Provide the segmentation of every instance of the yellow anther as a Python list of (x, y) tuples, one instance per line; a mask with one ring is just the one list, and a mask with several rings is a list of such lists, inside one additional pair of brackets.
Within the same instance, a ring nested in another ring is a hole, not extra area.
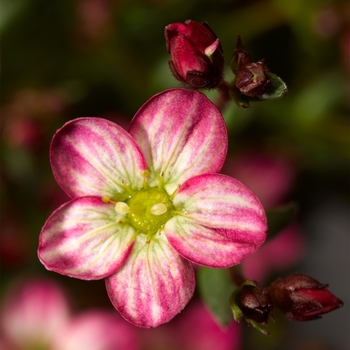
[(116, 201), (112, 200), (109, 196), (102, 196), (101, 198), (102, 202), (107, 203), (117, 204), (116, 203)]
[(130, 211), (130, 207), (124, 202), (118, 202), (117, 204), (116, 202), (115, 209), (118, 214), (125, 215)]
[(167, 209), (167, 206), (163, 203), (157, 203), (159, 204), (154, 204), (150, 209), (151, 214), (156, 215), (158, 216), (163, 214), (166, 213)]

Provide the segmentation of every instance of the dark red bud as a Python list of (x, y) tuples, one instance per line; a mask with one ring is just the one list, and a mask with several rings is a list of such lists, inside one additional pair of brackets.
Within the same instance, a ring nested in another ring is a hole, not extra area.
[(318, 281), (306, 275), (300, 274), (292, 274), (286, 278), (276, 280), (268, 289), (272, 299), (274, 307), (278, 308), (285, 313), (286, 317), (292, 320), (301, 321), (307, 321), (319, 318), (324, 314), (342, 306), (343, 302), (327, 290), (327, 285), (319, 283)]
[(185, 23), (175, 23), (168, 25), (165, 29), (166, 47), (172, 58), (169, 62), (169, 66), (174, 77), (180, 82), (193, 88), (214, 88), (218, 86), (222, 80), (224, 64), (223, 50), (220, 42), (217, 38), (215, 34), (206, 23), (202, 24), (188, 19)]
[(246, 319), (252, 320), (258, 323), (266, 324), (268, 320), (269, 314), (272, 310), (272, 302), (269, 294), (266, 289), (261, 287), (258, 285), (255, 286), (251, 285), (243, 285), (241, 292), (238, 296), (237, 305), (241, 310), (243, 314)]
[(242, 94), (252, 97), (258, 96), (262, 95), (265, 91), (270, 81), (268, 77), (269, 70), (266, 66), (263, 61), (260, 61), (255, 63), (251, 63), (242, 68), (237, 71), (236, 77), (235, 84)]
[(239, 91), (243, 95), (251, 97), (255, 97), (263, 95), (268, 86), (270, 82), (269, 75), (269, 71), (267, 67), (263, 61), (252, 62), (251, 58), (249, 54), (245, 49), (240, 37), (238, 37), (235, 50), (232, 57), (231, 62), (231, 68), (235, 75), (235, 86)]

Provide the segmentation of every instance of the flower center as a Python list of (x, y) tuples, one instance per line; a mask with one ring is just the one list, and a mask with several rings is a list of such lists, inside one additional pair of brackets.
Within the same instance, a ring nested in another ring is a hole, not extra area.
[(172, 216), (173, 204), (166, 192), (157, 188), (148, 188), (146, 189), (141, 189), (125, 202), (118, 202), (116, 205), (116, 211), (121, 214), (125, 214), (131, 226), (136, 230), (142, 233), (149, 235), (153, 234), (159, 231)]

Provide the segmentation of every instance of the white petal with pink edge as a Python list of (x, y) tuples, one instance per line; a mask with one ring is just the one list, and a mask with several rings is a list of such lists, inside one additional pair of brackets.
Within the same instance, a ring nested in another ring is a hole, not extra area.
[(195, 279), (193, 269), (191, 263), (181, 257), (169, 244), (163, 234), (155, 236), (149, 243), (146, 243), (146, 235), (140, 234), (137, 238), (132, 252), (127, 260), (121, 268), (113, 275), (106, 279), (106, 286), (109, 297), (114, 306), (126, 320), (137, 326), (149, 328), (158, 326), (169, 321), (181, 311), (189, 301), (193, 294), (195, 286)]
[(140, 108), (131, 123), (129, 131), (140, 147), (146, 159), (150, 173), (150, 186), (157, 186), (159, 179), (159, 175), (163, 172), (165, 188), (168, 193), (172, 193), (178, 185), (190, 178), (201, 173), (216, 172), (220, 170), (225, 160), (228, 145), (226, 125), (220, 113), (214, 104), (203, 94), (196, 91), (184, 89), (170, 89), (154, 96)]
[(115, 272), (123, 263), (132, 249), (134, 231), (128, 224), (121, 224), (112, 204), (103, 203), (100, 197), (81, 197), (65, 204), (55, 211), (46, 222), (40, 234), (38, 253), (40, 260), (47, 269), (68, 276), (83, 279), (101, 279)]
[(173, 203), (178, 213), (166, 223), (164, 231), (171, 245), (184, 257), (199, 264), (212, 267), (228, 267), (239, 263), (248, 255), (256, 251), (266, 238), (267, 226), (265, 213), (260, 203), (253, 193), (244, 185), (238, 181), (225, 175), (215, 174), (206, 174), (192, 178), (184, 183), (179, 189), (174, 198)]
[(58, 183), (71, 197), (90, 196), (109, 196), (116, 199), (124, 199), (118, 193), (126, 194), (125, 185), (136, 189), (141, 187), (143, 182), (142, 172), (146, 167), (144, 159), (136, 143), (127, 132), (116, 124), (101, 118), (84, 117), (76, 119), (69, 122), (56, 132), (51, 143), (50, 154), (51, 163), (54, 175)]

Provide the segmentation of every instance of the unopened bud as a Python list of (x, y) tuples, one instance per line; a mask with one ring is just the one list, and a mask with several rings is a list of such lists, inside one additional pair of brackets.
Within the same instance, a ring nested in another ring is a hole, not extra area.
[(217, 87), (221, 83), (223, 74), (224, 63), (223, 50), (220, 42), (216, 35), (206, 23), (202, 24), (188, 19), (185, 23), (175, 23), (168, 25), (165, 29), (166, 47), (172, 58), (169, 62), (169, 66), (174, 77), (183, 84), (187, 85), (193, 88), (205, 88), (209, 89)]
[(268, 77), (268, 69), (263, 61), (260, 61), (255, 63), (251, 63), (242, 68), (238, 70), (236, 77), (235, 84), (242, 94), (252, 97), (259, 96), (263, 94), (268, 86), (270, 81)]
[(307, 321), (316, 319), (322, 317), (320, 316), (342, 306), (343, 302), (327, 290), (327, 284), (322, 284), (311, 277), (301, 274), (292, 274), (286, 278), (276, 280), (268, 289), (272, 299), (274, 306), (284, 312), (287, 318), (298, 321)]
[(265, 324), (267, 323), (269, 314), (272, 310), (272, 303), (269, 294), (266, 289), (259, 286), (248, 285), (244, 285), (238, 297), (237, 303), (243, 313), (244, 317), (252, 320), (259, 323)]
[(231, 67), (236, 76), (235, 81), (235, 87), (239, 90), (241, 94), (251, 97), (255, 97), (260, 96), (264, 93), (268, 86), (270, 82), (269, 75), (269, 71), (266, 65), (263, 61), (252, 62), (251, 58), (249, 54), (245, 49), (242, 42), (240, 37), (238, 37), (236, 48), (233, 54), (231, 61)]
[(273, 308), (270, 296), (267, 290), (259, 285), (256, 281), (247, 280), (231, 294), (230, 300), (230, 304), (234, 319), (238, 322), (244, 317), (247, 322), (264, 334), (268, 334), (264, 326), (266, 327), (269, 315)]

